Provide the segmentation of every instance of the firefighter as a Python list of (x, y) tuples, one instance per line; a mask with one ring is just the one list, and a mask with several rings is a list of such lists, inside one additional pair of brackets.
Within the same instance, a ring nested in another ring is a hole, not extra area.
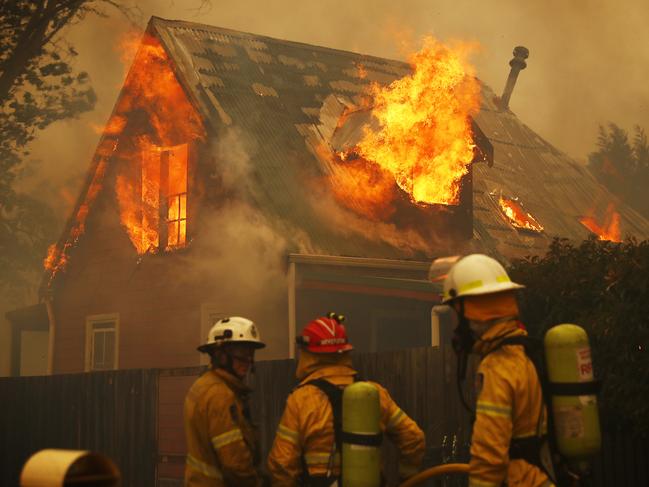
[[(340, 454), (337, 450), (334, 431), (334, 414), (327, 394), (312, 382), (320, 379), (341, 388), (354, 382), (357, 373), (352, 367), (350, 352), (353, 348), (348, 342), (345, 328), (341, 323), (342, 319), (330, 312), (329, 316), (316, 319), (308, 323), (296, 341), (301, 347), (296, 373), (299, 384), (289, 396), (276, 435), (268, 460), (268, 466), (273, 486), (289, 487), (298, 485), (313, 486), (328, 486), (334, 484), (340, 475)], [(396, 445), (400, 452), (399, 473), (405, 479), (418, 471), (423, 458), (425, 446), (424, 434), (414, 421), (399, 408), (390, 396), (387, 390), (378, 384), (372, 383), (379, 391), (381, 415), (380, 428)]]
[(540, 382), (534, 365), (520, 345), (501, 343), (506, 338), (528, 335), (518, 317), (519, 313), (514, 290), (525, 287), (511, 281), (503, 266), (492, 258), (481, 254), (474, 254), (462, 258), (454, 264), (444, 282), (444, 302), (451, 305), (458, 313), (459, 323), (455, 331), (454, 342), (459, 361), (469, 353), (479, 354), (481, 358), (476, 377), (477, 404), (470, 451), (469, 487), (493, 487), (502, 485), (532, 487), (553, 485), (549, 477), (552, 468), (543, 446), (547, 428), (546, 414)]
[(195, 381), (185, 398), (184, 411), (185, 430), (188, 450), (185, 471), (185, 486), (226, 487), (261, 486), (261, 478), (258, 470), (259, 454), (247, 404), (250, 391), (244, 381), (253, 366), (255, 350), (262, 348), (266, 345), (261, 341), (257, 327), (252, 321), (241, 317), (230, 317), (218, 321), (209, 332), (206, 343), (198, 347), (198, 351), (209, 354), (211, 361), (211, 368)]

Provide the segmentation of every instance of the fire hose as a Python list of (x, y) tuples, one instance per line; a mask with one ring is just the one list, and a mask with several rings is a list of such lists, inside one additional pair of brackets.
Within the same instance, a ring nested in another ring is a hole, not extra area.
[(454, 463), (452, 464), (445, 464), (432, 467), (411, 477), (398, 487), (413, 487), (422, 483), (430, 478), (448, 474), (461, 473), (468, 473), (470, 465), (461, 463)]

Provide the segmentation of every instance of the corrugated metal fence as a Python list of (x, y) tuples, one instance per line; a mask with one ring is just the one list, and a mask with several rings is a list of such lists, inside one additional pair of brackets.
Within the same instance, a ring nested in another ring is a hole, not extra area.
[[(0, 379), (0, 485), (16, 486), (20, 469), (30, 454), (44, 448), (88, 449), (105, 453), (116, 461), (122, 472), (125, 486), (179, 485), (184, 459), (184, 441), (182, 427), (182, 406), (185, 392), (201, 371), (197, 368), (165, 370), (135, 370), (39, 377)], [(431, 465), (450, 460), (464, 460), (469, 433), (467, 416), (459, 404), (454, 378), (454, 361), (449, 350), (427, 348), (355, 356), (354, 362), (362, 378), (379, 382), (388, 388), (396, 402), (421, 425), (427, 436), (426, 464)], [(595, 463), (594, 486), (649, 486), (649, 442), (621, 433), (605, 433), (603, 453)], [(271, 445), (286, 397), (294, 385), (295, 363), (290, 360), (259, 362), (254, 384), (253, 413), (258, 426), (264, 455)], [(389, 478), (394, 479), (394, 451), (386, 446), (386, 463)]]

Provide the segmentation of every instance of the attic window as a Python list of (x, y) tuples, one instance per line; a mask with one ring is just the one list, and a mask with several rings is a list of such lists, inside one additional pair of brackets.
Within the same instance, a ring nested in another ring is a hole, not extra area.
[(542, 232), (544, 228), (533, 216), (524, 209), (522, 204), (518, 198), (511, 198), (498, 194), (498, 202), (501, 210), (511, 225), (516, 229), (538, 233)]
[[(168, 147), (150, 146), (144, 153), (142, 159), (142, 244), (139, 248), (144, 252), (159, 249), (172, 249), (185, 246), (187, 231), (187, 200), (188, 144), (183, 144), (178, 146)], [(166, 243), (161, 247), (161, 241)]]

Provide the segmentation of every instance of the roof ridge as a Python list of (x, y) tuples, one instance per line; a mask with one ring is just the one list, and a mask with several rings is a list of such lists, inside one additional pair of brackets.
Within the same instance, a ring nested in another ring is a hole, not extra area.
[(152, 16), (148, 24), (157, 27), (157, 24), (162, 24), (165, 28), (174, 27), (182, 27), (211, 32), (270, 43), (289, 45), (299, 48), (307, 48), (324, 52), (342, 54), (349, 57), (360, 57), (373, 60), (398, 64), (405, 68), (410, 68), (410, 64), (407, 61), (389, 58), (352, 51), (327, 47), (308, 43), (308, 42), (295, 41), (227, 28), (213, 25), (181, 20), (175, 20), (160, 18), (162, 17)]

